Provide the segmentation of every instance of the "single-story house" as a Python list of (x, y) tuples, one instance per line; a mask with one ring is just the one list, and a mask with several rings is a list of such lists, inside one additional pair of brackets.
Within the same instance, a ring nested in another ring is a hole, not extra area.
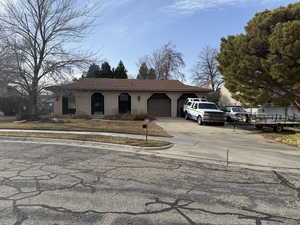
[(176, 80), (146, 80), (124, 79), (111, 79), (89, 78), (84, 78), (69, 84), (58, 87), (51, 87), (47, 89), (55, 93), (57, 97), (54, 106), (54, 114), (58, 115), (67, 114), (72, 114), (98, 116), (115, 115), (123, 113), (140, 114), (147, 114), (158, 117), (173, 117), (182, 116), (182, 110), (184, 102), (188, 97), (201, 97), (206, 96), (212, 91), (209, 89), (186, 85)]

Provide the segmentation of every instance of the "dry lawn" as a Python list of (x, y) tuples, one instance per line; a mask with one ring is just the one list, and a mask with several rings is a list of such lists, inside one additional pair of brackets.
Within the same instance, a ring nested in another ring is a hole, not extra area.
[[(74, 119), (64, 119), (64, 123), (39, 122), (34, 122), (16, 123), (5, 121), (0, 121), (0, 129), (11, 129), (44, 130), (51, 130), (74, 131), (79, 131), (102, 132), (125, 133), (130, 134), (145, 134), (145, 130), (142, 127), (143, 122), (139, 121), (106, 121), (96, 120)], [(166, 131), (154, 122), (152, 122), (149, 127), (149, 135), (152, 136), (170, 137)]]
[(12, 122), (16, 120), (16, 117), (11, 116), (13, 117), (5, 116), (0, 116), (0, 122)]
[(269, 139), (275, 140), (275, 141), (293, 146), (300, 148), (300, 129), (288, 128), (290, 129), (288, 129), (281, 133), (264, 133), (263, 136)]
[(125, 145), (143, 147), (161, 147), (166, 146), (172, 144), (167, 142), (161, 141), (150, 140), (147, 142), (144, 140), (127, 138), (119, 137), (101, 136), (99, 135), (86, 135), (64, 134), (58, 134), (42, 133), (38, 133), (16, 132), (0, 132), (0, 136), (22, 137), (48, 138), (55, 139), (67, 139), (71, 140), (88, 141), (106, 143), (118, 144)]

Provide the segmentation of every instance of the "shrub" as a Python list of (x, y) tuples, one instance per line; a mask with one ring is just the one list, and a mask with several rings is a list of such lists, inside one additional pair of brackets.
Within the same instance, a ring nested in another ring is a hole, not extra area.
[(128, 114), (120, 114), (108, 116), (105, 116), (105, 119), (110, 120), (119, 120), (136, 121), (142, 121), (146, 119), (150, 119), (151, 121), (155, 120), (155, 118), (147, 114), (133, 114), (135, 115), (130, 114), (126, 113)]
[(86, 114), (77, 114), (79, 115), (74, 114), (70, 115), (72, 114), (68, 115), (57, 115), (53, 114), (49, 117), (51, 118), (64, 119), (79, 119), (90, 120), (91, 118), (92, 117)]

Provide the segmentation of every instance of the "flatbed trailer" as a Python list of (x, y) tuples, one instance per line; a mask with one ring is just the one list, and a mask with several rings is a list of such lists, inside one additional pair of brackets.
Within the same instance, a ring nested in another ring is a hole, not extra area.
[(252, 115), (251, 124), (256, 125), (254, 126), (258, 129), (262, 129), (266, 127), (273, 128), (274, 131), (277, 132), (282, 132), (285, 127), (296, 127), (300, 126), (300, 118), (298, 118), (294, 116), (284, 116), (276, 114), (275, 115), (259, 114), (255, 114), (257, 115)]

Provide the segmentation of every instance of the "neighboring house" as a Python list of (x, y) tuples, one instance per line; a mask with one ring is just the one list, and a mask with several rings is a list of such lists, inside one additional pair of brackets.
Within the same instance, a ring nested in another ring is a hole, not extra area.
[[(288, 108), (283, 107), (279, 107), (268, 105), (264, 105), (264, 106), (253, 108), (245, 109), (249, 112), (256, 114), (261, 114), (261, 113), (269, 115), (278, 115), (291, 117), (295, 116), (300, 119), (300, 112), (298, 108), (294, 107), (286, 107)], [(220, 94), (219, 103), (220, 106), (241, 106), (240, 102), (232, 98), (232, 94), (230, 92), (227, 88), (223, 86), (220, 90)]]
[(14, 87), (10, 86), (6, 84), (0, 80), (0, 97), (6, 97), (19, 96), (19, 94), (18, 90)]
[(56, 96), (52, 94), (44, 94), (39, 96), (39, 110), (44, 113), (53, 113), (54, 109), (54, 106), (56, 102)]
[(0, 84), (0, 96), (2, 97), (6, 96), (6, 95), (8, 91), (7, 92), (7, 87), (5, 85), (1, 84), (1, 81)]
[(115, 79), (85, 78), (70, 84), (59, 87), (51, 87), (47, 89), (55, 93), (57, 97), (54, 107), (54, 114), (60, 115), (64, 114), (107, 115), (114, 115), (122, 113), (141, 114), (147, 114), (158, 117), (173, 117), (182, 116), (182, 110), (184, 102), (188, 97), (198, 97), (207, 96), (211, 91), (208, 89), (186, 85), (178, 81), (172, 80), (146, 80), (124, 79)]
[(232, 95), (228, 89), (224, 86), (223, 85), (220, 89), (219, 98), (219, 103), (218, 103), (219, 105), (224, 107), (225, 106), (241, 106), (241, 103), (233, 98), (232, 99)]

